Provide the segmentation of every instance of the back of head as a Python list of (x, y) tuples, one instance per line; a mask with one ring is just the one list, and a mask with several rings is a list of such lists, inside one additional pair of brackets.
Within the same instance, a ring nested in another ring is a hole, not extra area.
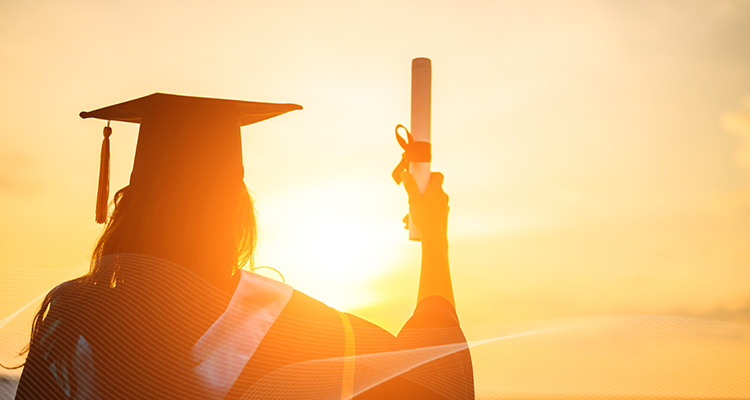
[(128, 279), (139, 279), (134, 266), (120, 266), (112, 256), (119, 254), (139, 254), (164, 260), (182, 266), (186, 273), (194, 274), (215, 285), (234, 274), (237, 269), (251, 260), (256, 238), (255, 215), (251, 199), (242, 181), (231, 184), (189, 190), (165, 190), (158, 192), (144, 192), (127, 186), (116, 193), (114, 202), (115, 206), (108, 223), (94, 251), (91, 273), (98, 282), (122, 282)]

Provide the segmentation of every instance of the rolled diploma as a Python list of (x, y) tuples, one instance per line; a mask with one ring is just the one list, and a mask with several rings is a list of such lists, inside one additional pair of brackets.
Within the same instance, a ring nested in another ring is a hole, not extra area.
[[(412, 62), (411, 112), (411, 133), (415, 141), (430, 142), (431, 138), (431, 60), (428, 58), (415, 58)], [(431, 171), (429, 162), (411, 162), (409, 166), (409, 172), (414, 176), (420, 191), (424, 193), (430, 178)], [(409, 217), (409, 240), (420, 241), (419, 232)]]

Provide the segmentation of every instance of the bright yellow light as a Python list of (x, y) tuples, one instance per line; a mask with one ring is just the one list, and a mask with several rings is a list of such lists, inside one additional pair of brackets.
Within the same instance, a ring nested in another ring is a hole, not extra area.
[[(260, 265), (267, 263), (281, 271), (288, 283), (330, 305), (339, 308), (350, 309), (368, 304), (376, 300), (376, 295), (367, 291), (366, 286), (373, 278), (386, 272), (393, 261), (397, 245), (405, 239), (393, 221), (384, 221), (376, 215), (377, 210), (382, 209), (383, 199), (371, 188), (347, 182), (300, 188), (272, 201), (271, 221), (261, 220), (260, 225), (264, 236), (261, 240)], [(263, 211), (269, 210), (261, 205)]]

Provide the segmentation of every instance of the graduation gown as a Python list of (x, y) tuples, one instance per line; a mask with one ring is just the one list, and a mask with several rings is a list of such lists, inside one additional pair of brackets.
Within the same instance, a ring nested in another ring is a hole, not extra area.
[[(270, 399), (474, 399), (474, 389), (471, 356), (453, 307), (445, 298), (434, 296), (423, 299), (397, 336), (365, 320), (348, 313), (342, 313), (286, 285), (258, 275), (242, 271), (231, 296), (206, 307), (186, 307), (182, 300), (172, 305), (160, 303), (161, 312), (153, 314), (126, 312), (143, 306), (123, 305), (122, 297), (113, 296), (104, 290), (88, 292), (85, 296), (63, 298), (51, 307), (43, 323), (40, 337), (32, 345), (17, 393), (17, 399), (151, 398)], [(172, 354), (154, 360), (152, 354)]]

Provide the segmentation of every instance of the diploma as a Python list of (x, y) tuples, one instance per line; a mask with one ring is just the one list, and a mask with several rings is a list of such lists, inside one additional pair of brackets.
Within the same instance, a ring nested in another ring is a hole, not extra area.
[[(411, 133), (415, 142), (423, 142), (430, 143), (431, 139), (431, 60), (428, 58), (415, 58), (412, 62), (411, 103)], [(430, 178), (431, 172), (430, 162), (409, 162), (409, 172), (414, 176), (421, 193), (425, 191)], [(409, 239), (419, 241), (420, 237), (418, 231), (409, 217)]]

